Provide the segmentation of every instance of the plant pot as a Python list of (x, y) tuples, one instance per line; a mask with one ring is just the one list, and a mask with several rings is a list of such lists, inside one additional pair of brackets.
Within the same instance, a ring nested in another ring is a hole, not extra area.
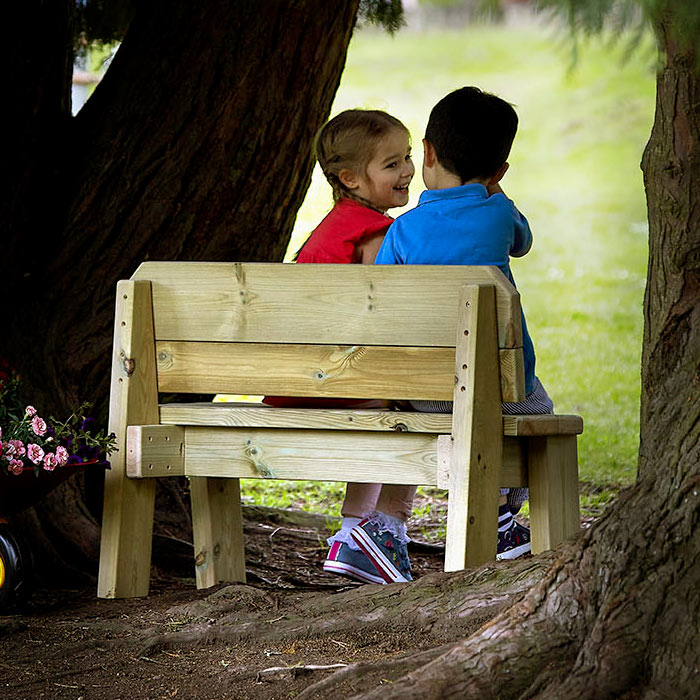
[(17, 513), (32, 505), (50, 492), (73, 474), (83, 469), (88, 464), (95, 464), (96, 461), (74, 465), (68, 465), (61, 467), (56, 467), (54, 471), (42, 470), (37, 477), (33, 469), (27, 469), (18, 475), (7, 473), (0, 474), (0, 517), (6, 517)]

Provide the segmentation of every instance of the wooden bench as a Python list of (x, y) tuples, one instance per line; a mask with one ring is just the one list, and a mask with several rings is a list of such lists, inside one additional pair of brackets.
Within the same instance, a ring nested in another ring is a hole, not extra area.
[[(524, 399), (520, 296), (496, 267), (448, 266), (294, 265), (289, 264), (149, 262), (142, 264), (130, 280), (118, 282), (113, 355), (109, 429), (118, 435), (119, 447), (106, 478), (98, 591), (100, 597), (145, 596), (149, 585), (155, 478), (181, 475), (190, 477), (197, 587), (207, 587), (222, 581), (246, 581), (239, 478), (291, 479), (435, 485), (449, 489), (445, 570), (457, 570), (495, 559), (498, 486), (529, 486), (533, 553), (553, 547), (579, 529), (576, 435), (583, 431), (580, 416), (502, 416), (500, 402)], [(274, 408), (253, 404), (183, 403), (159, 405), (159, 392), (440, 400), (454, 400), (453, 415), (381, 410)]]

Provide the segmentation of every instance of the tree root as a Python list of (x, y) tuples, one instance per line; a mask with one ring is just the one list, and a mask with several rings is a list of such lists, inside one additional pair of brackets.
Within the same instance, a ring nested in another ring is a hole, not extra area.
[[(175, 632), (144, 635), (138, 655), (151, 657), (156, 650), (217, 642), (235, 642), (254, 639), (258, 642), (276, 643), (291, 639), (323, 637), (333, 634), (359, 634), (374, 631), (417, 629), (441, 642), (447, 639), (459, 639), (470, 634), (525, 592), (544, 575), (552, 556), (547, 555), (536, 559), (528, 559), (512, 563), (493, 563), (476, 570), (442, 574), (429, 574), (412, 583), (386, 586), (365, 585), (333, 596), (324, 593), (311, 595), (292, 607), (250, 611), (249, 605), (237, 610), (235, 606), (221, 607), (220, 600), (229, 589), (234, 590), (235, 595), (250, 600), (256, 596), (245, 594), (246, 586), (228, 587), (198, 602), (196, 609), (189, 607), (189, 624)], [(174, 617), (182, 616), (182, 612), (176, 609)]]
[(390, 672), (394, 675), (408, 669), (413, 669), (420, 665), (431, 661), (455, 645), (451, 643), (442, 646), (385, 660), (379, 662), (350, 664), (308, 687), (297, 696), (295, 700), (309, 700), (323, 691), (325, 697), (329, 697), (334, 689), (342, 683), (351, 683), (360, 679), (370, 673)]

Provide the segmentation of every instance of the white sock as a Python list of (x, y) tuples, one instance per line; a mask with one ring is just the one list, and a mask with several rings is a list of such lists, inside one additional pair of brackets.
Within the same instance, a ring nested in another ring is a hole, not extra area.
[(354, 527), (361, 522), (362, 518), (356, 517), (342, 517), (341, 528), (332, 536), (326, 541), (330, 547), (335, 542), (341, 542), (345, 544), (355, 551), (360, 551), (360, 547), (352, 538), (350, 533), (353, 527)]
[(389, 531), (399, 543), (406, 544), (410, 541), (407, 532), (406, 522), (394, 516), (389, 515), (380, 511), (375, 511), (368, 519), (379, 526), (380, 531)]

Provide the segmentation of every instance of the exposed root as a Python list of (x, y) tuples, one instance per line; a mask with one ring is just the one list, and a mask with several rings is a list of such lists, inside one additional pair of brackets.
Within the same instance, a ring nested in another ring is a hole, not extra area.
[(439, 656), (454, 645), (448, 644), (439, 647), (373, 663), (357, 663), (348, 665), (332, 674), (308, 687), (297, 696), (296, 700), (307, 700), (323, 692), (325, 697), (329, 697), (331, 691), (341, 684), (358, 681), (369, 673), (380, 673), (384, 671), (392, 673), (393, 675), (429, 662)]
[[(216, 642), (237, 642), (252, 638), (274, 644), (286, 640), (347, 633), (353, 635), (376, 630), (422, 629), (422, 634), (441, 639), (460, 639), (472, 633), (486, 621), (511, 604), (543, 576), (552, 555), (510, 563), (493, 563), (479, 569), (448, 574), (430, 574), (412, 583), (383, 586), (367, 585), (332, 596), (324, 593), (305, 597), (300, 604), (278, 610), (258, 592), (248, 592), (245, 586), (227, 587), (185, 609), (173, 609), (173, 616), (179, 619), (189, 618), (186, 625), (174, 632), (145, 635), (138, 655), (151, 656), (156, 650)], [(245, 599), (245, 605), (235, 605)]]

